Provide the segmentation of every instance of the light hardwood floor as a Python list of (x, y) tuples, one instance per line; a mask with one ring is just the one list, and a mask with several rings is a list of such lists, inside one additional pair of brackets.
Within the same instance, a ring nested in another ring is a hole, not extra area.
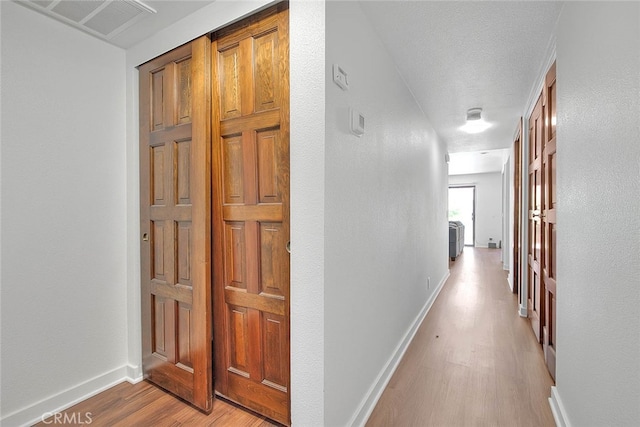
[[(463, 255), (450, 264), (451, 275), (420, 328), (368, 421), (367, 426), (420, 427), (434, 426), (451, 427), (483, 426), (542, 427), (555, 425), (547, 400), (553, 383), (546, 369), (541, 349), (537, 343), (527, 320), (518, 317), (516, 297), (509, 290), (498, 250), (465, 248)], [(207, 416), (187, 404), (147, 382), (134, 385), (123, 383), (64, 411), (70, 417), (82, 420), (87, 412), (91, 413), (91, 426), (155, 426), (245, 426), (266, 427), (278, 425), (221, 400), (215, 400), (213, 412)], [(51, 418), (38, 426), (53, 425)]]
[[(80, 403), (62, 412), (58, 423), (51, 417), (36, 425), (40, 427), (59, 425), (81, 425), (95, 427), (148, 427), (209, 426), (276, 427), (280, 425), (219, 399), (214, 401), (212, 414), (206, 415), (183, 401), (148, 382), (144, 381), (134, 385), (125, 382)], [(76, 421), (63, 423), (65, 414), (68, 420)]]
[(508, 287), (506, 272), (502, 269), (501, 252), (495, 249), (465, 248), (462, 256), (450, 264), (451, 275), (427, 316), (367, 422), (367, 427), (388, 426), (488, 426), (531, 427), (556, 426), (547, 400), (553, 382), (546, 368), (541, 347), (536, 341), (528, 320), (517, 316), (517, 299)]

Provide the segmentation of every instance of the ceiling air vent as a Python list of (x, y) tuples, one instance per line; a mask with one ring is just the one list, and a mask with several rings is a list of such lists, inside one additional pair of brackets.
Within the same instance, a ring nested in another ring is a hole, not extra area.
[(55, 0), (51, 1), (41, 0), (19, 0), (18, 2), (29, 7), (100, 38), (109, 40), (119, 33), (139, 20), (156, 12), (154, 9), (137, 0)]

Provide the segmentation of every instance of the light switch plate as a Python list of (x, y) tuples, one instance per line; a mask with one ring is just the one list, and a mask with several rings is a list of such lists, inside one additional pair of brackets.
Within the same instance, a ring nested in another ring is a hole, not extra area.
[(346, 71), (341, 67), (337, 64), (333, 64), (333, 80), (338, 86), (344, 90), (348, 90), (349, 86), (348, 77)]

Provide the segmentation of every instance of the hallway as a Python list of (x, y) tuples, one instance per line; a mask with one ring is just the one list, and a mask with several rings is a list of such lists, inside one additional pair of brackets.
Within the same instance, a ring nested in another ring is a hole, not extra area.
[[(500, 250), (466, 247), (462, 256), (450, 265), (451, 275), (432, 307), (368, 421), (367, 427), (388, 426), (405, 427), (530, 426), (535, 427), (556, 426), (547, 400), (553, 382), (546, 369), (541, 351), (527, 320), (516, 315), (516, 296), (510, 292), (501, 265)], [(209, 416), (147, 382), (134, 385), (125, 382), (64, 411), (67, 417), (90, 413), (93, 425), (106, 426), (126, 425), (151, 426), (203, 425), (232, 426), (274, 426), (269, 420), (254, 415), (216, 398), (213, 411)], [(38, 425), (50, 423), (52, 418)]]
[(386, 426), (555, 426), (547, 399), (553, 382), (546, 369), (541, 349), (537, 343), (527, 320), (517, 316), (517, 297), (510, 292), (502, 265), (499, 250), (466, 247), (462, 256), (450, 264), (451, 275), (428, 314), (369, 419), (367, 427)]

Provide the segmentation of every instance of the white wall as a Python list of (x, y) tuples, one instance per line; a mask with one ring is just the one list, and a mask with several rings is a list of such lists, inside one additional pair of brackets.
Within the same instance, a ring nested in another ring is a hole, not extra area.
[(1, 13), (2, 67), (2, 277), (2, 365), (2, 424), (13, 426), (39, 418), (44, 410), (50, 410), (124, 377), (127, 358), (125, 160), (125, 106), (124, 51), (63, 25), (12, 2), (0, 2)]
[[(436, 288), (448, 274), (447, 179), (445, 148), (414, 99), (357, 2), (328, 2), (326, 6), (326, 69), (325, 240), (325, 343), (325, 426), (357, 425), (363, 421), (402, 345)], [(361, 139), (349, 132), (349, 107), (359, 109), (365, 116), (365, 132)], [(331, 67), (335, 62), (347, 71), (350, 84), (348, 92), (342, 90), (331, 81)], [(426, 288), (430, 276), (431, 288)]]
[(291, 176), (291, 240), (292, 244), (291, 265), (291, 410), (293, 426), (325, 426), (324, 400), (325, 352), (325, 309), (324, 305), (325, 289), (325, 249), (324, 240), (325, 200), (325, 1), (311, 1), (295, 0), (290, 3), (290, 112), (291, 144), (290, 148)]
[(640, 129), (640, 3), (582, 2), (567, 2), (561, 15), (557, 41), (558, 116), (557, 123), (558, 159), (557, 188), (559, 203), (557, 214), (558, 227), (557, 260), (557, 401), (562, 404), (566, 421), (575, 426), (635, 426), (640, 424), (640, 318), (638, 314), (640, 293)]
[[(490, 237), (497, 243), (502, 239), (502, 176), (500, 172), (490, 173), (462, 175), (449, 175), (448, 182), (450, 186), (472, 185), (476, 187), (475, 228), (475, 243), (476, 247), (487, 247)], [(465, 229), (465, 233), (472, 231)]]

